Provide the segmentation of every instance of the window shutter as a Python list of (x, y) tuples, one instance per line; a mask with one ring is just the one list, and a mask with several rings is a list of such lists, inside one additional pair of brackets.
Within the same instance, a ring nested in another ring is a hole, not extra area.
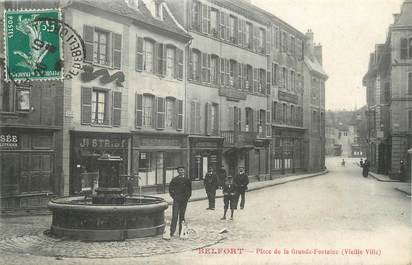
[(195, 127), (196, 133), (200, 133), (200, 125), (201, 119), (200, 106), (200, 102), (196, 102), (196, 110), (195, 114), (196, 120), (195, 119), (196, 125), (196, 129)]
[(267, 55), (271, 54), (270, 53), (270, 39), (271, 41), (270, 35), (271, 33), (270, 28), (268, 28), (264, 31), (266, 32), (266, 37), (265, 35), (266, 41), (266, 45), (265, 50)]
[(91, 103), (92, 99), (92, 89), (87, 87), (82, 87), (81, 90), (82, 91), (81, 96), (81, 105), (82, 103), (81, 112), (81, 118), (82, 124), (90, 124), (91, 122), (91, 115), (92, 109), (91, 111), (92, 105)]
[(218, 104), (215, 104), (211, 106), (215, 108), (215, 118), (214, 122), (215, 124), (214, 128), (215, 128), (214, 134), (217, 135), (219, 131), (219, 116), (220, 118), (219, 111), (220, 111), (219, 106)]
[(225, 14), (225, 27), (226, 31), (225, 36), (227, 41), (230, 41), (230, 16), (229, 14)]
[(242, 85), (244, 90), (247, 90), (248, 89), (246, 85), (247, 79), (247, 64), (243, 64), (242, 79), (243, 79), (242, 82), (243, 84)]
[(191, 112), (190, 119), (190, 131), (191, 133), (195, 133), (196, 126), (195, 122), (196, 124), (196, 104), (193, 100), (191, 103), (191, 109), (190, 114)]
[(407, 44), (408, 46), (408, 40), (404, 38), (402, 38), (401, 41), (401, 51), (400, 58), (402, 59), (406, 59), (408, 56), (408, 49)]
[(268, 111), (266, 111), (266, 137), (270, 137), (271, 135), (271, 113), (268, 109)]
[(143, 71), (143, 38), (139, 37), (137, 37), (136, 50), (136, 71)]
[(122, 35), (120, 34), (114, 33), (112, 34), (113, 38), (113, 66), (115, 69), (119, 69), (121, 68), (122, 56)]
[(188, 59), (187, 58), (188, 62), (188, 80), (192, 80), (193, 78), (193, 69), (192, 54), (192, 50), (193, 49), (189, 48)]
[(266, 82), (266, 87), (267, 89), (266, 94), (269, 95), (271, 94), (271, 72), (267, 71), (266, 74), (267, 79)]
[(181, 49), (176, 49), (175, 61), (179, 62), (176, 64), (178, 64), (176, 68), (178, 69), (178, 71), (177, 78), (175, 75), (175, 79), (176, 78), (180, 80), (183, 80), (183, 50)]
[(243, 20), (239, 18), (238, 19), (238, 35), (237, 39), (239, 46), (242, 46), (243, 44), (243, 31), (242, 22)]
[(201, 12), (202, 20), (202, 32), (206, 34), (210, 33), (209, 32), (209, 28), (210, 14), (210, 7), (206, 5), (202, 4), (201, 6), (202, 14)]
[(112, 98), (113, 96), (112, 113), (112, 125), (116, 127), (119, 127), (121, 123), (121, 99), (122, 93), (120, 92), (113, 92)]
[(241, 108), (237, 108), (237, 114), (238, 130), (239, 132), (242, 131), (242, 121)]
[(225, 84), (225, 60), (224, 58), (220, 58), (220, 71), (221, 75), (220, 82), (221, 86), (225, 86), (226, 82)]
[(249, 130), (250, 132), (254, 132), (255, 130), (255, 122), (256, 124), (255, 117), (255, 112), (254, 110), (250, 108), (249, 111), (250, 115), (250, 119)]
[(226, 30), (225, 21), (225, 14), (224, 12), (220, 12), (220, 37), (221, 39), (225, 39)]
[(165, 99), (160, 97), (157, 97), (157, 107), (156, 124), (156, 128), (159, 129), (164, 129), (165, 127)]
[(212, 108), (211, 110), (212, 106), (211, 103), (207, 102), (205, 105), (205, 122), (206, 120), (205, 129), (205, 134), (207, 135), (211, 135), (212, 133), (212, 115), (211, 117)]
[(406, 92), (410, 95), (412, 95), (412, 72), (408, 73), (408, 82), (407, 84), (408, 88), (408, 92)]
[(206, 53), (201, 53), (201, 73), (202, 71), (201, 77), (201, 81), (204, 82), (208, 82), (207, 79), (207, 72), (208, 54)]
[(233, 115), (234, 123), (233, 121), (234, 127), (234, 131), (239, 131), (239, 108), (236, 106), (235, 105), (233, 109), (234, 111)]
[(183, 102), (182, 100), (178, 100), (176, 101), (178, 106), (177, 109), (177, 130), (182, 130), (183, 128)]
[(136, 127), (142, 127), (143, 125), (143, 95), (141, 94), (136, 94), (135, 100), (136, 104), (136, 109), (135, 113), (136, 117), (135, 116), (136, 122)]
[(258, 82), (258, 76), (259, 72), (258, 70), (260, 69), (254, 68), (253, 69), (253, 90), (254, 92), (258, 92), (259, 91)]
[(207, 82), (210, 83), (211, 81), (211, 56), (209, 53), (207, 56)]
[(85, 47), (85, 61), (88, 62), (92, 62), (93, 60), (93, 56), (94, 52), (93, 49), (94, 45), (93, 40), (94, 32), (94, 28), (90, 26), (84, 25), (83, 28), (83, 36)]
[(229, 59), (225, 59), (226, 69), (226, 71), (225, 82), (227, 86), (230, 86), (230, 61)]
[(259, 44), (258, 46), (259, 40), (259, 31), (258, 27), (254, 26), (253, 27), (253, 49), (255, 52), (259, 52)]
[[(163, 48), (162, 53), (163, 57), (162, 55), (162, 76), (165, 76), (166, 74), (166, 62), (167, 58), (166, 60), (167, 54), (167, 45), (163, 44), (162, 43)], [(176, 54), (176, 49), (174, 49), (174, 60), (173, 65), (177, 61)], [(176, 78), (176, 77), (173, 72), (173, 77)], [(174, 69), (176, 68), (175, 65), (174, 65)]]
[(256, 115), (256, 132), (259, 133), (260, 131), (259, 132), (260, 122), (260, 111), (259, 109), (255, 111)]
[(153, 57), (154, 59), (153, 73), (157, 75), (161, 75), (162, 67), (162, 60), (163, 46), (161, 43), (155, 42), (154, 45)]
[(231, 106), (228, 107), (229, 115), (229, 129), (233, 131), (235, 130), (235, 107)]

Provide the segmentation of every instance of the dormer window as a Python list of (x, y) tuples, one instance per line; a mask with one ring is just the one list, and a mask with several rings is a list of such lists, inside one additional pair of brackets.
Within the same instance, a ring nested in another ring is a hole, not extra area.
[(162, 8), (162, 4), (160, 2), (156, 2), (155, 5), (155, 17), (159, 19), (162, 19), (163, 16), (162, 11), (163, 11)]

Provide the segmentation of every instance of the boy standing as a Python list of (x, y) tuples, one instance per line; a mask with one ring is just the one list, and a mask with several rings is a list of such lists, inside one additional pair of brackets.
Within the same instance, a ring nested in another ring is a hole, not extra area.
[(233, 220), (234, 209), (236, 208), (237, 200), (237, 188), (234, 183), (233, 181), (233, 177), (229, 175), (227, 177), (223, 187), (224, 210), (224, 214), (221, 220), (225, 220), (226, 218), (226, 214), (229, 207), (230, 207), (231, 211), (231, 215), (230, 220)]

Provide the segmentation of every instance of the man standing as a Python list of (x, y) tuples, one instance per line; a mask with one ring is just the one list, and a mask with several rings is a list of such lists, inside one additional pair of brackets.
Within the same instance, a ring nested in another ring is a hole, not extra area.
[(181, 233), (182, 227), (182, 223), (185, 219), (185, 213), (188, 201), (191, 196), (192, 192), (191, 180), (185, 177), (185, 169), (183, 166), (179, 166), (176, 168), (179, 175), (173, 178), (169, 185), (169, 194), (173, 199), (172, 214), (172, 218), (170, 230), (170, 236), (172, 237), (175, 232), (177, 224), (177, 220), (179, 217), (179, 236)]
[(215, 204), (216, 190), (218, 186), (218, 182), (216, 174), (213, 172), (213, 168), (209, 166), (208, 171), (204, 178), (204, 184), (209, 203), (209, 208), (208, 206), (207, 210), (215, 210)]
[(362, 171), (363, 177), (367, 178), (368, 177), (369, 169), (370, 165), (368, 160), (366, 158), (363, 164), (363, 169)]
[(245, 172), (244, 167), (239, 167), (239, 172), (236, 176), (234, 180), (235, 185), (238, 189), (237, 201), (239, 199), (239, 195), (241, 197), (240, 208), (241, 209), (243, 209), (245, 204), (245, 191), (246, 191), (248, 187), (247, 186), (249, 183), (248, 175)]

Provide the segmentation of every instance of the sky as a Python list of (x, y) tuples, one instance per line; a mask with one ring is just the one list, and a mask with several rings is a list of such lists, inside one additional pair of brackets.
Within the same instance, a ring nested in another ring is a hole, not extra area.
[(323, 66), (329, 77), (326, 83), (326, 110), (352, 110), (366, 105), (366, 96), (365, 89), (362, 84), (362, 79), (368, 68), (369, 56), (376, 44), (385, 42), (389, 25), (394, 22), (392, 14), (399, 13), (403, 0), (252, 0), (252, 3), (275, 15), (305, 34), (309, 28), (314, 32), (314, 42), (323, 45)]

